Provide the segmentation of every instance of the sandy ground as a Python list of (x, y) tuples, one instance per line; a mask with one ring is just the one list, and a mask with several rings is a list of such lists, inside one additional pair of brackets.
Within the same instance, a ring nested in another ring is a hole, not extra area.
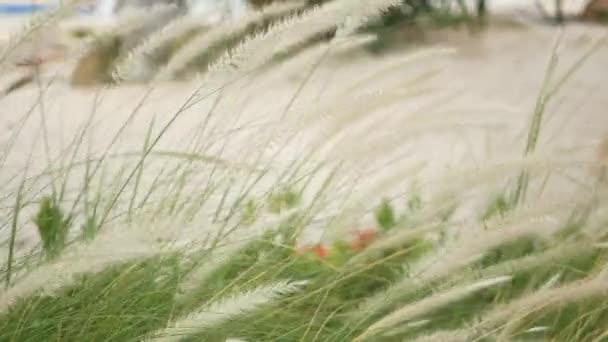
[[(73, 89), (65, 81), (65, 75), (44, 78), (42, 84), (26, 88), (0, 99), (0, 144), (3, 148), (0, 181), (5, 192), (2, 197), (4, 237), (10, 222), (17, 188), (23, 179), (41, 173), (51, 161), (55, 167), (69, 163), (83, 127), (90, 126), (73, 158), (78, 160), (103, 154), (118, 131), (121, 137), (110, 151), (140, 153), (152, 121), (155, 134), (167, 123), (172, 123), (155, 147), (159, 151), (190, 151), (194, 133), (200, 128), (212, 107), (216, 108), (203, 135), (203, 143), (211, 143), (205, 154), (219, 155), (233, 163), (256, 165), (272, 161), (274, 176), (265, 177), (267, 184), (272, 184), (285, 165), (303, 159), (307, 147), (322, 146), (317, 158), (344, 162), (348, 170), (338, 178), (351, 185), (355, 176), (361, 198), (371, 204), (385, 193), (397, 194), (405, 191), (416, 180), (433, 191), (444, 185), (436, 180), (450, 174), (461, 175), (466, 168), (481, 169), (496, 161), (503, 162), (521, 157), (526, 132), (559, 30), (555, 27), (530, 24), (524, 27), (496, 27), (474, 37), (462, 32), (441, 32), (429, 35), (426, 40), (377, 55), (364, 52), (326, 58), (312, 73), (309, 62), (323, 55), (322, 47), (256, 78), (234, 84), (218, 93), (215, 85), (196, 82), (157, 85), (150, 93), (146, 86), (132, 85), (93, 89)], [(548, 105), (538, 148), (548, 160), (558, 159), (572, 162), (560, 172), (553, 173), (548, 187), (553, 194), (564, 195), (576, 184), (591, 182), (585, 175), (587, 167), (573, 163), (590, 159), (596, 145), (608, 132), (608, 89), (606, 64), (608, 49), (605, 43), (592, 55)], [(606, 35), (606, 28), (575, 24), (565, 28), (559, 51), (558, 77), (598, 39)], [(214, 164), (199, 160), (187, 191), (194, 194), (202, 187)], [(170, 178), (166, 157), (157, 159), (144, 169), (142, 188), (152, 183), (160, 171)], [(72, 170), (66, 197), (75, 196), (82, 183), (83, 167)], [(105, 172), (111, 180), (121, 179), (113, 174), (128, 164), (122, 159), (111, 159)], [(40, 180), (29, 193), (30, 197), (50, 191), (48, 183)], [(19, 243), (27, 245), (33, 240), (33, 230), (25, 229), (19, 237)], [(174, 115), (196, 90), (195, 100), (175, 119)], [(218, 106), (213, 107), (219, 93), (222, 97)], [(31, 228), (31, 223), (24, 219), (21, 225)], [(299, 132), (298, 138), (289, 140), (293, 132)], [(464, 173), (475, 180), (475, 173)], [(434, 47), (435, 53), (422, 51)], [(138, 115), (128, 120), (135, 109)]]

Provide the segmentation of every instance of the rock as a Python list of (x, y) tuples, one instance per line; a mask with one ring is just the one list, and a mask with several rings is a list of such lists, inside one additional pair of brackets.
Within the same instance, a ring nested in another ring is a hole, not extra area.
[(582, 16), (583, 20), (602, 22), (608, 23), (608, 0), (591, 0), (587, 5), (584, 10)]
[(71, 81), (71, 86), (90, 86), (102, 83), (108, 83), (112, 82), (111, 69), (115, 60), (119, 57), (122, 41), (119, 37), (108, 37), (99, 42), (79, 60), (72, 74)]

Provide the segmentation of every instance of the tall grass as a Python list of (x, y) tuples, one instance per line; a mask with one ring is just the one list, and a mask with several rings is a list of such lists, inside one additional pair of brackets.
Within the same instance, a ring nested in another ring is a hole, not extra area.
[[(207, 48), (235, 35), (245, 39), (231, 43), (207, 69), (211, 74), (168, 113), (145, 118), (148, 102), (157, 100), (158, 79), (144, 89), (115, 132), (95, 131), (104, 125), (97, 112), (102, 96), (95, 96), (91, 112), (68, 145), (56, 152), (49, 147), (50, 113), (41, 110), (39, 119), (26, 110), (21, 119), (24, 124), (42, 124), (39, 137), (19, 136), (21, 127), (3, 148), (1, 208), (9, 229), (6, 262), (1, 266), (5, 287), (0, 293), (0, 341), (191, 340), (216, 341), (360, 341), (520, 339), (600, 340), (606, 337), (606, 251), (602, 244), (606, 238), (606, 190), (600, 182), (591, 196), (584, 188), (563, 199), (523, 200), (536, 171), (578, 166), (575, 159), (540, 155), (536, 151), (546, 105), (588, 57), (603, 44), (599, 42), (554, 82), (558, 50), (553, 50), (546, 79), (533, 112), (524, 154), (516, 160), (500, 159), (475, 170), (444, 174), (436, 188), (410, 186), (405, 196), (393, 190), (421, 167), (406, 165), (382, 177), (377, 169), (351, 171), (347, 152), (342, 146), (349, 134), (359, 139), (379, 122), (411, 124), (404, 132), (434, 131), (436, 124), (411, 115), (406, 121), (391, 121), (390, 109), (406, 106), (428, 75), (394, 81), (389, 77), (402, 67), (428, 60), (438, 51), (428, 50), (372, 68), (373, 75), (359, 75), (317, 105), (296, 103), (312, 74), (292, 93), (279, 93), (266, 105), (271, 119), (244, 123), (239, 93), (266, 96), (267, 77), (305, 64), (314, 71), (320, 58), (330, 58), (337, 44), (357, 34), (358, 28), (393, 6), (395, 1), (362, 2), (337, 0), (252, 31), (247, 28), (269, 12), (255, 13), (250, 21), (196, 32), (160, 73), (181, 71)], [(184, 32), (196, 26), (172, 23), (169, 30), (157, 31), (117, 59), (118, 83), (130, 79), (128, 66)], [(488, 183), (519, 175), (503, 195), (479, 212), (468, 209), (470, 193), (486, 191)], [(336, 29), (338, 39), (312, 45), (313, 53), (279, 61), (275, 57), (305, 43), (318, 34)], [(34, 150), (14, 176), (4, 161), (22, 152), (17, 146), (18, 137), (42, 145), (40, 153)], [(40, 245), (18, 246), (18, 240), (33, 228)], [(144, 140), (131, 145), (124, 138), (139, 127)], [(370, 84), (391, 89), (369, 95), (361, 89)], [(326, 118), (328, 130), (323, 132), (315, 120), (317, 112)], [(40, 104), (47, 89), (38, 84)], [(331, 237), (305, 240), (307, 234)], [(391, 166), (379, 157), (381, 169)], [(387, 159), (395, 151), (385, 148)]]

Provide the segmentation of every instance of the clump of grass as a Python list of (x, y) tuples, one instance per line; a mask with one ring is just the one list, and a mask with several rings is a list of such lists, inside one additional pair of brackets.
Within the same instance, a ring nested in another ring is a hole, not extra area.
[(82, 226), (82, 238), (89, 241), (93, 240), (96, 235), (97, 232), (99, 227), (98, 225), (99, 223), (97, 217), (94, 215), (89, 215), (85, 220)]
[(379, 207), (376, 209), (375, 214), (376, 220), (381, 228), (384, 230), (388, 230), (392, 228), (396, 223), (396, 219), (394, 211), (392, 206), (389, 200), (384, 199)]
[(244, 208), (242, 209), (241, 218), (241, 222), (244, 224), (252, 224), (257, 218), (260, 210), (259, 205), (256, 201), (256, 200), (251, 198), (245, 202)]
[(481, 220), (485, 221), (492, 218), (496, 216), (502, 216), (509, 211), (513, 209), (512, 203), (509, 200), (506, 194), (500, 193), (493, 197), (484, 212), (482, 213)]
[(39, 209), (34, 219), (34, 222), (36, 226), (42, 243), (42, 247), (44, 251), (49, 258), (57, 257), (63, 250), (66, 244), (71, 222), (70, 218), (67, 217), (53, 196), (45, 196), (40, 200)]
[(301, 197), (300, 193), (292, 189), (288, 188), (272, 192), (269, 196), (267, 202), (268, 202), (267, 206), (269, 211), (272, 213), (278, 214), (287, 210), (292, 209), (298, 205), (301, 201)]

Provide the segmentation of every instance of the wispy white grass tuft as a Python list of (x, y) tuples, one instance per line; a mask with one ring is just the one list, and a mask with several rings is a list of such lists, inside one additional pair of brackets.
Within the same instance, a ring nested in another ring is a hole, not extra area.
[(562, 276), (562, 275), (561, 271), (553, 276), (543, 284), (540, 288), (540, 290), (549, 289), (555, 287), (559, 282)]
[(550, 330), (550, 328), (545, 326), (536, 326), (529, 329), (525, 330), (525, 333), (533, 333), (545, 331)]
[(282, 21), (272, 26), (266, 31), (253, 36), (225, 54), (209, 67), (210, 71), (218, 72), (220, 75), (235, 69), (246, 72), (262, 65), (278, 53), (285, 53), (305, 42), (318, 34), (332, 30), (343, 24), (350, 18), (356, 18), (375, 17), (400, 2), (396, 0), (358, 1), (344, 0), (336, 0), (314, 8), (301, 14)]
[(228, 22), (215, 27), (204, 33), (196, 37), (179, 50), (160, 71), (156, 77), (160, 80), (172, 79), (183, 69), (199, 55), (209, 52), (217, 44), (233, 39), (242, 35), (246, 34), (250, 27), (257, 23), (261, 23), (267, 20), (284, 16), (303, 7), (304, 3), (298, 2), (293, 3), (290, 2), (271, 5), (259, 11), (252, 12), (245, 17), (237, 21)]
[[(524, 157), (491, 159), (484, 162), (484, 167), (472, 167), (467, 166), (456, 170), (444, 173), (439, 181), (442, 186), (442, 193), (456, 193), (504, 179), (518, 170), (524, 168), (534, 175), (551, 170), (565, 170), (585, 167), (593, 165), (593, 159), (585, 158), (575, 159), (571, 157), (567, 157), (535, 153)], [(437, 182), (437, 179), (428, 181)]]
[(283, 297), (300, 291), (307, 283), (306, 281), (299, 281), (293, 282), (285, 280), (261, 286), (256, 288), (221, 300), (207, 305), (201, 310), (174, 322), (161, 332), (152, 335), (148, 341), (160, 341), (164, 342), (177, 341), (186, 336), (194, 334), (225, 322), (237, 316), (255, 311), (259, 308)]
[(180, 283), (178, 291), (178, 298), (183, 298), (199, 287), (212, 273), (226, 263), (250, 243), (261, 237), (264, 233), (277, 228), (284, 220), (294, 214), (294, 211), (287, 211), (276, 217), (267, 215), (260, 218), (251, 226), (245, 226), (236, 230), (226, 237), (219, 241), (217, 246), (210, 246), (211, 250), (208, 255), (199, 260), (200, 265), (191, 270), (185, 278)]
[(509, 332), (509, 328), (526, 319), (531, 314), (552, 307), (561, 306), (572, 303), (595, 297), (604, 296), (608, 295), (608, 280), (600, 275), (593, 278), (580, 280), (557, 287), (538, 290), (525, 295), (506, 304), (500, 305), (484, 315), (482, 320), (471, 328), (471, 333), (470, 338), (483, 336), (503, 324), (508, 322), (508, 327), (503, 331), (503, 335)]
[(42, 265), (27, 273), (15, 281), (8, 289), (0, 291), (0, 314), (5, 312), (18, 300), (33, 295), (38, 292), (48, 295), (52, 295), (62, 288), (73, 284), (76, 276), (80, 274), (100, 272), (117, 263), (147, 258), (156, 255), (162, 251), (154, 236), (149, 234), (143, 230), (126, 227), (117, 227), (102, 232), (95, 240), (89, 243), (78, 242), (67, 248), (58, 259)]
[(531, 217), (525, 222), (518, 224), (507, 225), (500, 228), (496, 227), (484, 233), (479, 232), (466, 234), (456, 240), (452, 243), (443, 251), (438, 252), (438, 256), (430, 256), (429, 259), (422, 262), (413, 270), (414, 277), (420, 281), (427, 282), (442, 278), (478, 260), (484, 256), (486, 252), (501, 245), (526, 237), (548, 237), (558, 229), (558, 225), (552, 220), (542, 217)]
[(445, 342), (471, 342), (467, 338), (467, 334), (462, 330), (455, 330), (451, 331), (437, 331), (433, 333), (426, 335), (420, 336), (413, 340), (413, 342), (440, 342), (438, 341)]
[[(410, 266), (410, 274), (394, 284), (385, 291), (371, 296), (363, 303), (361, 308), (357, 311), (357, 315), (364, 315), (374, 312), (401, 297), (432, 282), (454, 275), (459, 271), (479, 260), (491, 249), (524, 237), (547, 237), (558, 230), (559, 225), (543, 216), (547, 208), (541, 204), (540, 208), (526, 208), (513, 212), (512, 215), (500, 220), (496, 223), (491, 223), (486, 226), (475, 227), (471, 224), (465, 224), (467, 231), (458, 238), (448, 244), (443, 249), (428, 255)], [(525, 260), (524, 264), (534, 264), (537, 259)], [(502, 272), (503, 268), (493, 270), (494, 274)], [(579, 248), (573, 248), (572, 254), (578, 252)], [(512, 265), (501, 265), (509, 270)], [(555, 254), (549, 254), (547, 258), (555, 257)], [(485, 229), (480, 227), (490, 227)]]
[(494, 278), (482, 280), (475, 283), (450, 289), (444, 292), (430, 296), (419, 301), (409, 304), (382, 318), (370, 326), (360, 335), (353, 341), (361, 341), (368, 340), (372, 337), (399, 324), (421, 316), (449, 304), (462, 299), (474, 293), (490, 287), (502, 284), (511, 280), (511, 276), (502, 276)]
[(508, 260), (488, 267), (483, 269), (458, 273), (453, 274), (446, 283), (455, 283), (462, 282), (475, 277), (482, 277), (487, 278), (509, 273), (525, 273), (549, 264), (560, 264), (565, 263), (569, 260), (590, 257), (599, 252), (588, 242), (582, 241), (575, 243), (569, 243), (561, 244), (548, 250), (512, 260)]
[(172, 4), (163, 4), (159, 3), (147, 8), (130, 8), (124, 11), (118, 16), (119, 20), (118, 24), (114, 26), (117, 33), (125, 35), (137, 28), (140, 28), (147, 25), (150, 23), (154, 23), (161, 18), (161, 16), (171, 13), (177, 13), (178, 8)]
[(410, 331), (415, 328), (420, 328), (432, 323), (432, 321), (428, 319), (423, 319), (415, 321), (404, 323), (406, 324), (401, 324), (393, 329), (388, 330), (381, 334), (384, 338), (385, 337), (397, 336), (407, 332)]
[(141, 77), (134, 72), (138, 67), (138, 64), (147, 62), (147, 58), (164, 45), (196, 29), (201, 27), (200, 23), (194, 17), (188, 16), (182, 16), (173, 20), (162, 28), (148, 37), (142, 42), (134, 48), (129, 51), (126, 56), (117, 63), (113, 72), (113, 78), (117, 81), (130, 81)]

